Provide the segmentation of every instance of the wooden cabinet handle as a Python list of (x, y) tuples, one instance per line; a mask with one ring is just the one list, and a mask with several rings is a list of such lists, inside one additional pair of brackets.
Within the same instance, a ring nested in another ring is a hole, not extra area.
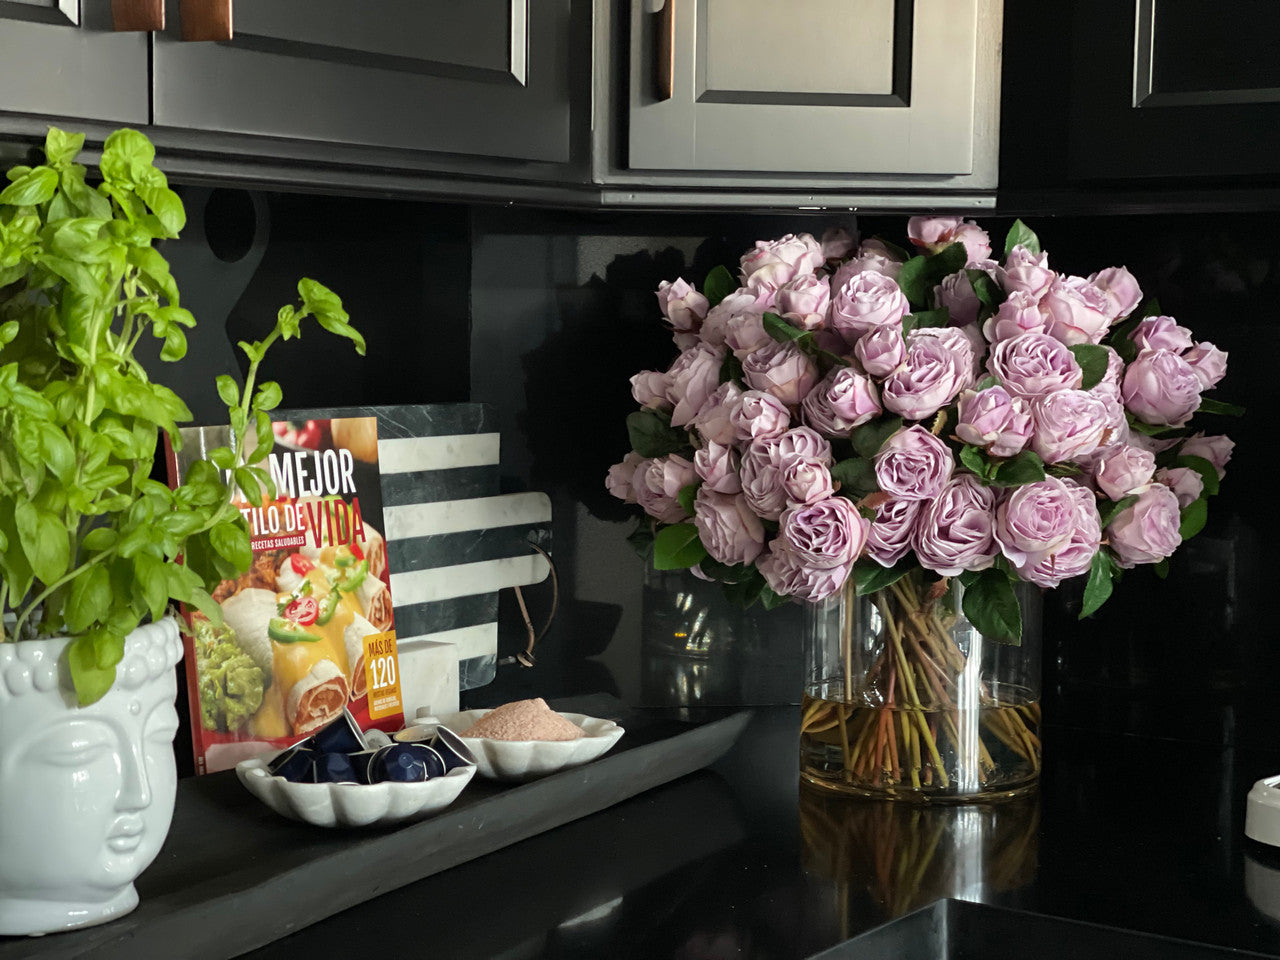
[(673, 98), (674, 88), (675, 5), (676, 0), (664, 0), (663, 8), (654, 15), (656, 19), (656, 34), (654, 68), (655, 96), (659, 102)]
[(183, 41), (220, 41), (232, 39), (232, 0), (180, 0), (181, 37)]
[(165, 25), (164, 0), (112, 0), (112, 22), (114, 31), (144, 31), (163, 30)]

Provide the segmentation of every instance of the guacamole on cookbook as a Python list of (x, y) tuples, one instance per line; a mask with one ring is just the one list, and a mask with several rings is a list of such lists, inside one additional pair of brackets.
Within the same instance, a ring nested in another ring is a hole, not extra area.
[(233, 631), (225, 625), (219, 627), (203, 617), (194, 617), (193, 623), (202, 727), (208, 731), (235, 732), (241, 729), (262, 705), (266, 680), (264, 672), (237, 643)]

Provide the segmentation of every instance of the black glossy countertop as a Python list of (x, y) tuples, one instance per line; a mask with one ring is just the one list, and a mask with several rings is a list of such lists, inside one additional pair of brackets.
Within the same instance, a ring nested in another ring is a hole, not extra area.
[[(587, 817), (367, 902), (245, 956), (257, 959), (347, 957), (369, 949), (384, 955), (462, 960), (544, 958), (627, 958), (697, 960), (743, 957), (783, 960), (805, 958), (945, 897), (1280, 957), (1280, 855), (1243, 837), (1244, 797), (1252, 781), (1280, 771), (1280, 752), (1055, 726), (1045, 729), (1046, 760), (1041, 790), (1034, 798), (1003, 805), (930, 807), (827, 798), (799, 788), (796, 767), (797, 710), (791, 707), (760, 708), (734, 750), (714, 766)], [(1028, 940), (1053, 938), (1068, 957), (1073, 935), (1090, 955), (1106, 947), (1108, 931), (1018, 920)], [(952, 911), (955, 923), (981, 925), (982, 911)], [(1115, 952), (1138, 955), (1117, 940)]]

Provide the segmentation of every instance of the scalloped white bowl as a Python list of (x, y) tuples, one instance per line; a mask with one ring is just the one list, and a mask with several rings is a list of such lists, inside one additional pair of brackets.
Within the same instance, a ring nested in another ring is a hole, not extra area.
[(337, 783), (312, 784), (291, 782), (269, 773), (267, 766), (275, 752), (239, 762), (236, 767), (237, 775), (249, 792), (285, 817), (324, 827), (354, 827), (397, 822), (438, 812), (454, 801), (475, 773), (476, 767), (465, 765), (454, 768), (442, 776), (415, 783), (386, 782), (375, 784)]
[[(495, 780), (511, 782), (523, 782), (595, 760), (609, 750), (624, 733), (624, 729), (612, 721), (574, 713), (559, 713), (566, 719), (583, 729), (585, 736), (569, 741), (513, 741), (459, 736), (475, 756), (477, 768), (481, 776)], [(492, 710), (480, 709), (437, 717), (440, 724), (457, 733), (468, 728)]]

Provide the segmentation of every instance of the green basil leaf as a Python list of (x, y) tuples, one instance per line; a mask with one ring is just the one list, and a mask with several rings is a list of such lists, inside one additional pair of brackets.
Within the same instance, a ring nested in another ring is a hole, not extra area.
[(241, 520), (221, 523), (211, 528), (209, 532), (209, 541), (215, 552), (241, 573), (248, 568), (252, 561), (249, 532), (245, 523)]
[[(84, 635), (74, 640), (67, 648), (67, 661), (70, 674), (79, 704), (83, 707), (100, 700), (114, 683), (116, 671), (114, 665), (104, 668), (98, 666), (98, 657), (95, 642), (93, 635)], [(123, 637), (119, 637), (121, 656), (123, 653)]]
[(268, 381), (261, 384), (253, 402), (254, 409), (261, 411), (269, 411), (277, 408), (282, 400), (282, 392), (278, 383), (274, 381)]
[(240, 393), (239, 388), (234, 378), (226, 374), (221, 374), (215, 380), (220, 399), (229, 407), (237, 406), (240, 401)]
[(692, 523), (681, 523), (664, 527), (657, 532), (654, 543), (654, 568), (660, 570), (681, 569), (693, 566), (706, 557), (707, 553), (699, 538), (697, 527)]
[(58, 172), (47, 166), (39, 166), (29, 170), (0, 191), (0, 204), (9, 204), (16, 207), (31, 206), (46, 202), (53, 196), (59, 181)]
[(61, 578), (67, 571), (70, 558), (70, 547), (68, 530), (60, 519), (52, 513), (39, 509), (32, 501), (19, 499), (14, 506), (14, 519), (21, 545), (26, 554), (35, 577), (47, 585)]
[(96, 553), (110, 548), (115, 545), (119, 537), (117, 531), (108, 527), (97, 527), (86, 534), (81, 543), (82, 549), (90, 553)]
[(69, 595), (65, 611), (67, 629), (74, 633), (83, 632), (95, 623), (105, 618), (112, 602), (112, 592), (108, 571), (100, 562), (86, 568), (71, 581)]
[(46, 161), (51, 165), (72, 163), (83, 147), (85, 137), (84, 133), (71, 134), (51, 126), (46, 137), (45, 146)]

